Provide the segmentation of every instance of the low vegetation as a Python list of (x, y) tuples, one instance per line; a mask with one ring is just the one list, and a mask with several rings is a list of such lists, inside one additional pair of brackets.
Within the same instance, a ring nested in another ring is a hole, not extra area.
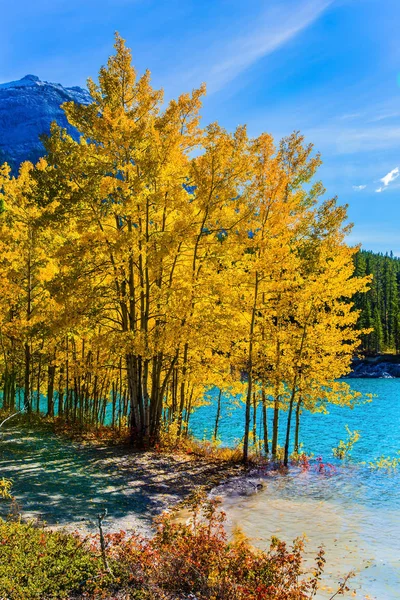
[(371, 469), (384, 471), (391, 472), (395, 471), (400, 465), (400, 456), (394, 457), (385, 457), (383, 455), (373, 461), (369, 462), (369, 465)]
[(93, 590), (93, 586), (90, 582), (96, 577), (99, 571), (99, 563), (95, 556), (90, 553), (79, 538), (65, 533), (47, 531), (36, 527), (31, 523), (8, 521), (0, 521), (0, 597), (12, 600), (42, 600), (46, 598), (68, 598), (72, 592), (76, 592), (82, 589)]
[[(19, 521), (0, 521), (0, 596), (12, 600), (35, 600), (71, 598), (89, 598), (145, 600), (176, 600), (181, 599), (216, 600), (308, 600), (316, 594), (325, 563), (323, 549), (318, 552), (314, 569), (308, 575), (303, 568), (303, 540), (296, 540), (291, 547), (273, 538), (267, 552), (254, 549), (243, 535), (237, 534), (232, 542), (227, 541), (224, 529), (224, 513), (218, 510), (218, 501), (206, 501), (202, 495), (194, 495), (188, 505), (192, 515), (189, 524), (178, 523), (170, 513), (159, 518), (155, 536), (151, 540), (138, 535), (128, 536), (123, 532), (116, 534), (92, 536), (83, 540), (78, 536), (36, 527), (32, 524)], [(345, 580), (339, 588), (343, 591), (348, 588)]]
[(354, 446), (360, 439), (360, 435), (359, 431), (351, 431), (347, 424), (346, 426), (347, 437), (346, 440), (340, 440), (337, 446), (332, 449), (333, 454), (335, 458), (342, 460), (350, 456)]

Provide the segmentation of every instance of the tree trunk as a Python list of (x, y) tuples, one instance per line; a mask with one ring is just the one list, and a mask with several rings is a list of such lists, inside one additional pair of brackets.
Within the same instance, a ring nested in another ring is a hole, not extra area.
[(297, 404), (296, 411), (296, 419), (295, 436), (294, 449), (295, 453), (299, 453), (299, 435), (300, 417), (301, 409), (302, 399), (301, 396)]
[(185, 394), (186, 382), (185, 380), (187, 371), (188, 349), (189, 344), (186, 341), (184, 348), (183, 362), (182, 373), (182, 381), (180, 387), (180, 402), (178, 416), (178, 421), (177, 436), (180, 437), (181, 435), (182, 428), (183, 412), (185, 404)]
[[(273, 428), (272, 451), (273, 458), (275, 458), (277, 453), (278, 443), (279, 416), (280, 402), (280, 382), (277, 376), (275, 381), (274, 398), (274, 405)], [(281, 351), (279, 338), (276, 343), (276, 368), (279, 377), (280, 369)]]
[(54, 382), (55, 378), (56, 366), (51, 364), (48, 367), (48, 375), (47, 398), (47, 417), (54, 417)]
[(25, 343), (25, 363), (24, 392), (24, 403), (25, 409), (29, 414), (32, 412), (31, 397), (30, 381), (31, 359), (31, 355), (29, 343)]
[(287, 421), (286, 436), (284, 454), (284, 466), (286, 467), (288, 466), (289, 452), (290, 437), (291, 419), (293, 410), (293, 406), (296, 392), (297, 376), (295, 376), (294, 382), (291, 395), (289, 406), (288, 416)]
[(272, 451), (273, 457), (276, 457), (278, 444), (279, 416), (280, 395), (274, 397), (274, 404), (273, 427)]
[(223, 390), (219, 389), (216, 418), (215, 422), (214, 435), (213, 437), (215, 442), (217, 439), (218, 431), (220, 415), (221, 407), (221, 399), (222, 391)]
[(255, 392), (253, 392), (253, 446), (255, 450), (256, 448), (257, 434), (257, 397)]
[(253, 350), (256, 309), (258, 292), (258, 274), (256, 271), (255, 278), (254, 299), (253, 304), (249, 335), (248, 365), (248, 380), (245, 415), (245, 425), (243, 449), (243, 462), (248, 463), (249, 438), (250, 426), (250, 416), (252, 396), (253, 380)]
[(264, 449), (265, 454), (268, 455), (269, 453), (268, 430), (267, 411), (266, 401), (266, 398), (264, 386), (262, 388), (262, 404), (263, 426)]

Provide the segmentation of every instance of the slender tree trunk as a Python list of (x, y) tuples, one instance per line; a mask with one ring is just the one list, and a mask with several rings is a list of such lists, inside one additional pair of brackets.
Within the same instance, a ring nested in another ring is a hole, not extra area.
[(221, 408), (221, 399), (222, 391), (220, 388), (219, 391), (217, 405), (217, 411), (215, 423), (214, 434), (214, 440), (217, 440), (218, 431), (219, 423)]
[(272, 455), (276, 458), (278, 445), (279, 422), (280, 400), (279, 393), (274, 399), (274, 405), (273, 424), (273, 428), (272, 451)]
[(188, 436), (189, 428), (189, 422), (192, 410), (193, 392), (193, 388), (189, 398), (186, 410), (185, 429), (185, 435)]
[(25, 371), (24, 386), (24, 401), (25, 409), (29, 415), (32, 411), (31, 396), (30, 382), (31, 360), (31, 355), (29, 343), (25, 343), (25, 363), (24, 367)]
[(291, 420), (293, 409), (294, 400), (295, 400), (297, 381), (297, 373), (294, 379), (294, 381), (291, 395), (290, 399), (289, 406), (287, 421), (286, 436), (284, 452), (284, 466), (286, 467), (288, 466), (289, 454), (290, 434), (291, 424)]
[(126, 361), (128, 388), (130, 404), (130, 443), (134, 446), (139, 447), (143, 446), (142, 440), (143, 432), (143, 413), (141, 393), (141, 361), (140, 357), (136, 357), (132, 354), (128, 354), (126, 357)]
[[(31, 390), (31, 350), (29, 341), (25, 341), (25, 371), (24, 394), (24, 402), (25, 408), (29, 415), (32, 411)], [(30, 231), (29, 236), (29, 252), (28, 257), (27, 286), (27, 321), (29, 322), (31, 318), (32, 306), (31, 291), (32, 293), (32, 280), (31, 257), (32, 234)]]
[(37, 382), (37, 398), (36, 411), (39, 415), (40, 411), (40, 401), (41, 385), (41, 381), (42, 361), (42, 355), (40, 354), (38, 363)]
[(68, 336), (66, 336), (66, 358), (65, 381), (66, 385), (65, 386), (65, 411), (64, 411), (67, 423), (69, 420), (70, 405), (69, 388), (69, 356), (68, 351), (69, 353), (68, 340)]
[[(278, 378), (277, 378), (274, 385), (274, 404), (273, 427), (272, 450), (272, 454), (275, 459), (277, 452), (278, 444), (279, 422), (280, 398), (280, 382)], [(280, 374), (280, 366), (281, 354), (280, 341), (278, 338), (276, 345), (276, 367), (278, 375)], [(276, 324), (279, 325), (279, 322)]]
[(297, 386), (298, 380), (301, 376), (301, 366), (300, 362), (302, 358), (303, 354), (303, 350), (306, 338), (307, 332), (308, 321), (313, 311), (313, 304), (312, 302), (308, 316), (304, 324), (303, 329), (300, 347), (298, 352), (297, 363), (294, 379), (292, 387), (287, 424), (286, 437), (285, 447), (284, 464), (286, 466), (288, 465), (289, 451), (290, 434), (291, 418), (293, 409), (293, 405), (297, 391)]
[(180, 437), (182, 429), (183, 412), (185, 404), (186, 375), (187, 370), (188, 350), (189, 345), (186, 341), (184, 348), (183, 360), (182, 375), (182, 379), (180, 387), (180, 401), (178, 415), (178, 421), (177, 436)]
[(115, 425), (116, 413), (117, 390), (117, 385), (115, 381), (113, 379), (112, 384), (112, 417), (111, 426), (114, 430)]
[(255, 392), (253, 392), (253, 446), (255, 450), (257, 446), (257, 396)]
[(244, 443), (243, 444), (243, 462), (248, 463), (249, 440), (250, 424), (250, 417), (252, 396), (253, 380), (253, 351), (254, 337), (255, 321), (258, 291), (258, 274), (256, 271), (255, 278), (254, 298), (252, 312), (249, 335), (248, 364), (248, 381), (246, 401), (245, 418)]
[(296, 419), (295, 436), (294, 449), (295, 453), (299, 453), (299, 436), (300, 418), (301, 410), (302, 398), (300, 397), (296, 407)]
[(59, 417), (63, 417), (64, 413), (64, 388), (63, 377), (64, 367), (65, 366), (61, 365), (59, 370), (58, 391), (58, 415)]
[(56, 367), (53, 363), (48, 366), (48, 375), (47, 398), (47, 417), (54, 417), (54, 384)]
[(262, 406), (263, 424), (263, 428), (264, 448), (265, 454), (268, 455), (269, 453), (268, 429), (267, 413), (266, 398), (264, 386), (262, 388)]

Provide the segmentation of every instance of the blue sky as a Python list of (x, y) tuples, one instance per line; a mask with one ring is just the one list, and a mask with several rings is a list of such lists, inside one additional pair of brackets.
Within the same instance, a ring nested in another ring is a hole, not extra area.
[(338, 195), (340, 202), (349, 203), (349, 218), (355, 225), (349, 241), (377, 251), (391, 251), (400, 256), (400, 45), (399, 37), (400, 0), (45, 0), (16, 0), (3, 9), (0, 30), (0, 82), (15, 80), (31, 72), (42, 79), (69, 85), (84, 85), (88, 76), (94, 76), (112, 51), (114, 30), (118, 30), (132, 48), (134, 63), (139, 71), (150, 68), (155, 87), (163, 87), (168, 98), (206, 82), (208, 87), (203, 113), (203, 124), (215, 120), (230, 129), (247, 122), (251, 136), (266, 130), (278, 138), (299, 129), (321, 154), (324, 162), (319, 174), (330, 196)]

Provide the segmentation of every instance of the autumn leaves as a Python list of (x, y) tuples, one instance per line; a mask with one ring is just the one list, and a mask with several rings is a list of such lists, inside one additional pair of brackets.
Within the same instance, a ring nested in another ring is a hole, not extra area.
[[(87, 106), (68, 103), (63, 107), (70, 123), (82, 133), (79, 144), (55, 125), (46, 144), (48, 155), (35, 167), (24, 164), (16, 180), (2, 167), (0, 184), (5, 207), (0, 217), (1, 274), (4, 285), (0, 318), (4, 380), (14, 379), (5, 403), (15, 403), (15, 389), (23, 383), (26, 405), (32, 410), (34, 397), (41, 390), (57, 396), (60, 411), (71, 420), (94, 421), (105, 418), (106, 404), (111, 398), (113, 424), (129, 415), (132, 442), (142, 448), (156, 443), (162, 424), (175, 423), (178, 436), (184, 433), (191, 411), (201, 400), (206, 387), (215, 386), (231, 391), (246, 388), (245, 461), (250, 443), (250, 406), (254, 399), (275, 406), (277, 427), (280, 410), (289, 408), (289, 416), (299, 401), (311, 411), (330, 398), (329, 382), (345, 373), (359, 340), (353, 327), (357, 317), (350, 300), (355, 292), (365, 290), (368, 280), (353, 278), (352, 250), (344, 244), (346, 211), (332, 200), (321, 203), (322, 185), (312, 182), (320, 160), (297, 132), (275, 147), (269, 134), (250, 140), (243, 126), (231, 134), (215, 123), (201, 129), (199, 114), (203, 88), (163, 105), (161, 92), (152, 90), (148, 73), (138, 79), (123, 40), (116, 38), (116, 53), (100, 71), (98, 84), (88, 81), (93, 103)], [(341, 386), (342, 400), (348, 401), (349, 391)]]

